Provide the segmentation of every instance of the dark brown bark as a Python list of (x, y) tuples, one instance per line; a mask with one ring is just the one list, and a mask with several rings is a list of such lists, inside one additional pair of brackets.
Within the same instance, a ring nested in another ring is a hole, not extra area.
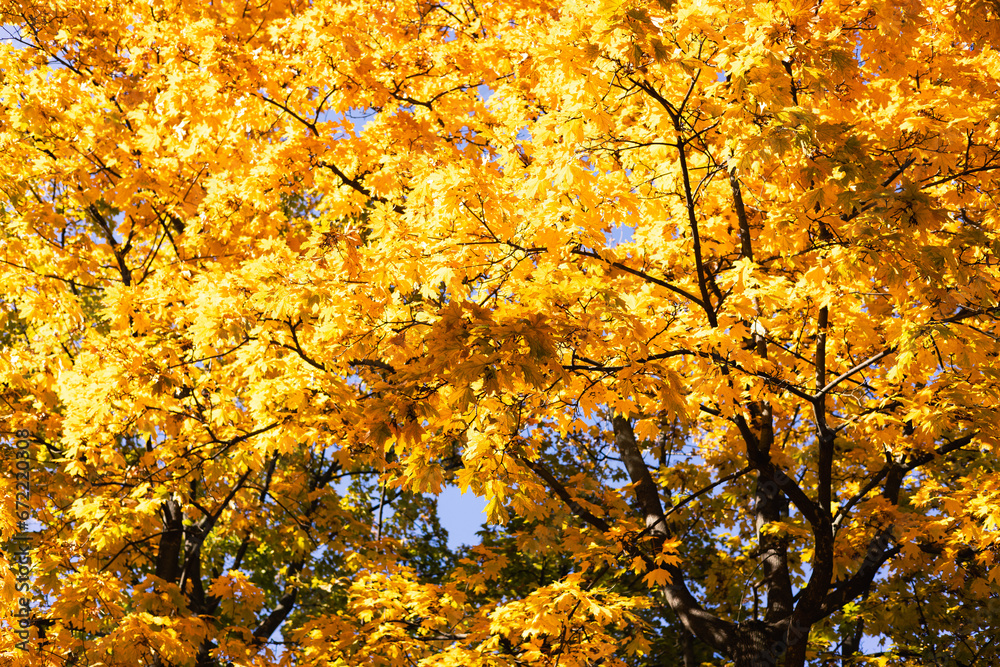
[(619, 415), (613, 418), (615, 444), (634, 486), (636, 498), (643, 513), (647, 531), (652, 535), (658, 537), (661, 543), (667, 532), (663, 509), (656, 484), (643, 458), (635, 437), (633, 429), (627, 418)]
[(682, 136), (682, 128), (680, 114), (672, 115), (677, 135), (677, 146), (679, 153), (680, 166), (685, 194), (685, 202), (692, 234), (695, 265), (703, 307), (712, 328), (717, 327), (717, 316), (709, 295), (709, 284), (712, 278), (708, 273), (704, 264), (702, 253), (696, 208), (687, 161), (685, 140)]
[(682, 651), (683, 667), (698, 667), (694, 646), (694, 637), (687, 631), (681, 628), (678, 633), (678, 640)]
[(774, 640), (775, 630), (763, 621), (753, 620), (739, 623), (736, 627), (733, 649), (731, 654), (737, 667), (772, 667), (777, 664), (783, 648)]
[(161, 504), (161, 518), (163, 525), (163, 533), (160, 539), (157, 555), (155, 575), (168, 582), (175, 583), (179, 580), (181, 572), (180, 557), (183, 539), (183, 518), (180, 506), (176, 500), (168, 499)]
[(300, 559), (290, 564), (285, 577), (288, 582), (285, 593), (278, 604), (253, 632), (254, 643), (263, 645), (284, 621), (293, 609), (298, 595), (298, 583), (294, 580), (302, 569), (305, 559)]
[(787, 516), (787, 501), (774, 485), (762, 484), (759, 477), (757, 486), (756, 511), (756, 521), (758, 533), (763, 583), (767, 590), (767, 605), (765, 620), (773, 624), (788, 617), (793, 609), (793, 600), (792, 587), (788, 565), (788, 539), (783, 535), (763, 531), (764, 525), (780, 521)]
[[(646, 523), (647, 529), (655, 538), (654, 544), (661, 544), (669, 533), (657, 487), (643, 458), (630, 422), (624, 416), (614, 416), (613, 421), (615, 443), (632, 482), (637, 501)], [(717, 651), (729, 654), (733, 637), (733, 624), (723, 620), (705, 610), (697, 601), (686, 585), (683, 571), (677, 566), (667, 566), (671, 579), (671, 584), (662, 588), (663, 598), (677, 616), (684, 628), (693, 635)]]
[(826, 338), (830, 312), (826, 306), (819, 309), (815, 364), (816, 370), (816, 397), (813, 402), (813, 406), (817, 428), (818, 456), (818, 483), (817, 496), (820, 507), (828, 514), (831, 510), (832, 486), (832, 466), (834, 455), (835, 432), (827, 425), (826, 414), (826, 393), (822, 391), (826, 384)]
[(740, 230), (741, 252), (742, 257), (752, 261), (754, 259), (750, 234), (749, 220), (743, 200), (739, 180), (735, 173), (731, 171), (730, 176), (730, 183), (733, 194), (735, 212), (736, 210)]

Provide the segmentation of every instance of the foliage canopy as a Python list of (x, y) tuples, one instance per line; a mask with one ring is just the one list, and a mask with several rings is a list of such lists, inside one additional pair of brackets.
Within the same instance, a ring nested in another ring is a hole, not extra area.
[[(1000, 15), (996, 2), (917, 1), (357, 0), (3, 0), (0, 11), (9, 37), (0, 49), (0, 372), (3, 434), (29, 433), (34, 535), (34, 623), (26, 650), (10, 627), (0, 634), (5, 665), (611, 665), (998, 664), (998, 625), (1000, 262)], [(445, 483), (487, 498), (490, 521), (480, 544), (449, 552), (434, 501)], [(18, 532), (14, 475), (3, 476), (5, 540)], [(865, 656), (864, 635), (885, 635), (892, 649)], [(6, 568), (4, 600), (20, 597)]]

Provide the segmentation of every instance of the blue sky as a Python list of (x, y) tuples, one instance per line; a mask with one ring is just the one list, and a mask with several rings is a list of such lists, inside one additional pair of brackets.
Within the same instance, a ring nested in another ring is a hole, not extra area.
[(463, 494), (456, 486), (445, 486), (438, 498), (438, 515), (441, 525), (449, 532), (448, 546), (453, 549), (462, 544), (479, 544), (479, 539), (475, 534), (486, 520), (486, 504), (485, 500), (476, 496), (470, 491)]

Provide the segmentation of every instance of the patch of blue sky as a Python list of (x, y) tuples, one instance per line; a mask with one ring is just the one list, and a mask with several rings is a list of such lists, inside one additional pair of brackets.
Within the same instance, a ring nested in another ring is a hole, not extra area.
[[(486, 501), (470, 491), (463, 493), (455, 485), (445, 485), (437, 498), (438, 518), (441, 525), (448, 533), (448, 548), (453, 550), (462, 545), (471, 545), (479, 542), (476, 534), (486, 521)], [(336, 480), (332, 486), (341, 497), (348, 495), (354, 475), (349, 475)], [(383, 523), (391, 518), (394, 511), (390, 502), (383, 507), (382, 517)], [(378, 508), (375, 507), (375, 517), (377, 521)]]
[(611, 248), (624, 243), (628, 243), (632, 241), (636, 227), (624, 224), (620, 224), (613, 227), (609, 230), (605, 232), (606, 242), (607, 247)]
[(448, 547), (453, 550), (462, 545), (471, 545), (479, 543), (478, 533), (487, 519), (486, 510), (486, 500), (469, 491), (463, 493), (456, 485), (446, 485), (437, 499), (438, 509), (438, 518), (441, 525), (448, 533)]
[(20, 26), (13, 24), (4, 24), (0, 26), (0, 42), (13, 45), (17, 48), (26, 48), (34, 45), (25, 39), (22, 34)]
[[(360, 136), (365, 130), (367, 125), (377, 117), (378, 112), (372, 109), (350, 107), (346, 113), (337, 112), (331, 109), (324, 110), (315, 116), (315, 123), (325, 123), (329, 122), (340, 123), (346, 119), (352, 123), (355, 136)], [(339, 132), (332, 137), (336, 140), (348, 138), (348, 135), (342, 132)]]

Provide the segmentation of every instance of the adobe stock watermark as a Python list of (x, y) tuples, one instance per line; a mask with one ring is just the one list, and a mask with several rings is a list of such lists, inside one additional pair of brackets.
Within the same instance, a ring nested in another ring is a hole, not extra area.
[(789, 627), (785, 635), (784, 639), (773, 642), (769, 647), (756, 654), (751, 661), (752, 667), (775, 667), (787, 651), (791, 644), (795, 643), (807, 636), (810, 628), (801, 626), (797, 622), (792, 622)]
[(27, 650), (31, 624), (31, 600), (30, 596), (32, 563), (31, 558), (31, 535), (28, 530), (27, 522), (31, 517), (31, 462), (29, 450), (30, 442), (26, 439), (30, 434), (25, 430), (17, 430), (15, 445), (15, 516), (17, 520), (17, 531), (8, 546), (8, 560), (16, 581), (15, 590), (19, 595), (16, 601), (16, 609), (12, 615), (17, 621), (15, 632), (20, 641), (15, 645), (21, 650)]
[(794, 481), (779, 467), (775, 465), (774, 470), (773, 479), (765, 479), (760, 483), (759, 490), (769, 497), (776, 495), (781, 487), (785, 486), (794, 485)]

